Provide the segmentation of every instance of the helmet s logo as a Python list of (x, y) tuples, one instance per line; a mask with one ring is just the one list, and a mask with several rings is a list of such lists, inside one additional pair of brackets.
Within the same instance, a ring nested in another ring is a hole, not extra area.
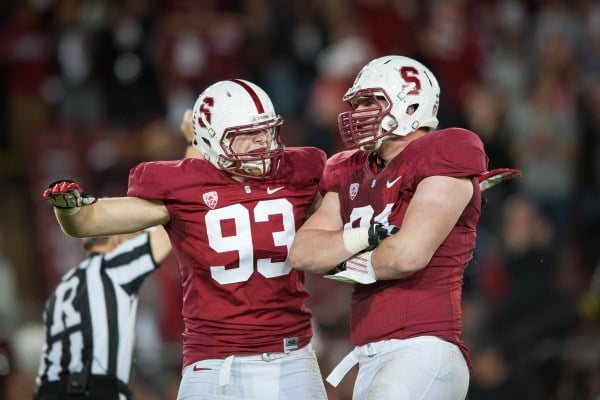
[(212, 209), (213, 209), (217, 206), (218, 200), (218, 195), (216, 191), (211, 191), (203, 194), (203, 200), (206, 205)]
[[(203, 115), (205, 120), (210, 124), (211, 122), (211, 109), (214, 105), (214, 99), (211, 97), (207, 97), (203, 99), (202, 103), (199, 108), (199, 111), (200, 115)], [(207, 128), (205, 123), (204, 122), (203, 117), (202, 119), (199, 115), (198, 120), (199, 127), (200, 126), (204, 128)]]
[(402, 67), (400, 70), (400, 74), (402, 78), (406, 83), (406, 86), (411, 85), (412, 89), (406, 95), (418, 95), (421, 90), (421, 85), (420, 81), (418, 77), (418, 72), (416, 68), (412, 67)]
[(359, 183), (352, 183), (349, 187), (349, 196), (351, 200), (354, 200), (358, 193), (359, 185)]

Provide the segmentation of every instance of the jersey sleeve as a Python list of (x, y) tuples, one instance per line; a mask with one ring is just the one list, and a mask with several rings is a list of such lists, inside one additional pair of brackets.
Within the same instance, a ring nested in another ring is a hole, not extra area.
[[(322, 196), (329, 192), (340, 192), (340, 187), (343, 183), (343, 178), (347, 176), (346, 172), (348, 168), (348, 159), (356, 152), (352, 151), (346, 151), (335, 154), (327, 160), (319, 186), (319, 190)], [(348, 173), (352, 173), (354, 171), (348, 171)]]
[(295, 187), (300, 188), (311, 187), (315, 188), (321, 178), (327, 157), (324, 151), (315, 147), (288, 147), (285, 151), (283, 162), (276, 179), (273, 183), (291, 184)]
[(320, 180), (322, 176), (325, 166), (327, 158), (326, 154), (323, 150), (313, 147), (307, 147), (302, 149), (306, 153), (304, 159), (305, 164), (302, 168), (308, 171), (309, 175), (312, 179), (316, 178), (316, 179)]
[(177, 187), (183, 185), (181, 176), (185, 176), (185, 166), (178, 162), (146, 162), (138, 165), (130, 170), (127, 195), (147, 199), (157, 199), (167, 201), (171, 198), (171, 193), (177, 190)]
[(481, 140), (475, 133), (464, 129), (452, 128), (439, 133), (429, 148), (429, 156), (420, 163), (421, 166), (422, 178), (430, 176), (439, 175), (457, 177), (470, 177), (478, 175), (486, 171), (488, 164), (488, 158), (485, 153), (483, 144)]
[(141, 163), (130, 170), (127, 195), (149, 199), (158, 199), (163, 198), (164, 191), (161, 186), (157, 184), (157, 177), (156, 168), (153, 168), (153, 163)]

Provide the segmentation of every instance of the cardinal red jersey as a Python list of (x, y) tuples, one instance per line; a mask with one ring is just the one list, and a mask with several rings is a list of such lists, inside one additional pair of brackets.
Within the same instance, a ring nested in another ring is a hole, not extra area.
[[(461, 291), (464, 269), (472, 257), (476, 239), (476, 226), (481, 212), (481, 195), (477, 182), (473, 179), (474, 193), (471, 200), (448, 236), (438, 248), (427, 267), (405, 279), (377, 282), (371, 285), (354, 285), (351, 312), (351, 339), (357, 345), (393, 338), (402, 339), (424, 335), (436, 336), (459, 345), (468, 361), (468, 355), (460, 340), (461, 324)], [(425, 178), (436, 175), (473, 178), (486, 170), (488, 160), (479, 137), (472, 132), (462, 129), (453, 128), (430, 133), (412, 142), (379, 173), (374, 174), (369, 164), (368, 155), (360, 151), (348, 151), (337, 154), (328, 161), (320, 186), (322, 192), (332, 191), (338, 193), (341, 207), (340, 213), (346, 228), (366, 226), (375, 221), (400, 227), (410, 201), (419, 183)]]
[(213, 358), (224, 358), (233, 354), (253, 354), (265, 352), (280, 352), (305, 346), (311, 339), (311, 311), (304, 306), (309, 296), (305, 289), (303, 273), (292, 269), (288, 261), (288, 252), (296, 231), (304, 221), (308, 209), (315, 197), (326, 159), (325, 152), (315, 148), (286, 148), (279, 175), (270, 181), (250, 180), (240, 183), (205, 160), (191, 158), (182, 160), (142, 163), (130, 171), (128, 196), (162, 200), (170, 214), (170, 221), (166, 226), (180, 270), (183, 288), (183, 316), (184, 320), (183, 361), (184, 366), (196, 361)]

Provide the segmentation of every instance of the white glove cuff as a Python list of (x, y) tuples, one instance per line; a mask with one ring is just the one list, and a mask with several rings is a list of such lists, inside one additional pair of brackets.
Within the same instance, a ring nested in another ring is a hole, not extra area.
[(73, 215), (79, 212), (81, 208), (82, 207), (74, 207), (64, 208), (54, 207), (54, 210), (56, 215), (65, 216)]
[(368, 227), (362, 227), (349, 229), (343, 231), (343, 243), (346, 250), (351, 254), (355, 254), (369, 247), (369, 240)]
[(373, 280), (377, 280), (371, 260), (373, 251), (368, 251), (370, 252), (366, 252), (364, 255), (367, 261), (367, 273), (371, 279), (372, 278)]

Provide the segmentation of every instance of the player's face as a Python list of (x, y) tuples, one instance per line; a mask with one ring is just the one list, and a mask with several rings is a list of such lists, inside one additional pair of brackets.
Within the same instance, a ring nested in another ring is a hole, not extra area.
[(263, 152), (271, 148), (273, 137), (270, 131), (266, 129), (257, 132), (237, 134), (231, 146), (234, 152), (238, 153), (242, 153)]
[(369, 96), (370, 97), (361, 97), (357, 99), (353, 102), (353, 106), (356, 112), (357, 111), (364, 111), (364, 115), (367, 115), (373, 111), (376, 110), (377, 105), (374, 98)]
[(358, 98), (355, 103), (355, 110), (365, 110), (365, 113), (370, 111), (372, 112), (381, 108), (385, 109), (388, 105), (388, 101), (383, 97), (379, 97), (367, 96)]
[[(375, 123), (370, 127), (373, 129), (378, 129), (378, 120), (376, 116), (379, 114), (382, 109), (386, 109), (388, 105), (388, 101), (382, 97), (367, 96), (358, 98), (354, 104), (354, 108), (355, 112), (358, 112), (357, 117), (368, 117), (372, 114), (374, 116), (372, 120)], [(364, 121), (369, 121), (368, 119)]]

